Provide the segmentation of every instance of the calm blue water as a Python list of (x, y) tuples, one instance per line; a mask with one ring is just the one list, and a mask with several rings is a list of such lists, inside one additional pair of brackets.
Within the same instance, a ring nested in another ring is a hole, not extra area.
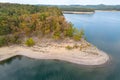
[(68, 14), (64, 14), (67, 20), (73, 23), (75, 27), (79, 28), (83, 28), (85, 31), (86, 36), (88, 41), (92, 43), (98, 47), (99, 48), (105, 51), (111, 55), (115, 56), (119, 58), (119, 56), (118, 56), (120, 52), (120, 12), (96, 12), (95, 14), (91, 15), (84, 15)]
[(24, 57), (16, 57), (1, 63), (0, 64), (0, 80), (120, 80), (120, 59), (119, 61), (120, 53), (120, 12), (96, 12), (96, 13), (92, 15), (70, 14), (64, 14), (67, 20), (73, 23), (75, 27), (79, 28), (83, 28), (85, 30), (85, 34), (87, 38), (88, 41), (95, 45), (100, 49), (106, 52), (110, 55), (112, 56), (112, 60), (110, 64), (102, 66), (92, 67), (94, 66), (82, 66), (61, 61), (55, 60), (37, 60), (31, 59)]

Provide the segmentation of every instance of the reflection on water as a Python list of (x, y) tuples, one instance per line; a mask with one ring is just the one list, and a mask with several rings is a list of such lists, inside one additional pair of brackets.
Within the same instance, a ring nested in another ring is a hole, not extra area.
[(112, 56), (112, 61), (111, 63), (107, 65), (94, 67), (92, 66), (84, 66), (73, 64), (67, 62), (56, 60), (37, 60), (31, 59), (24, 57), (18, 57), (12, 58), (8, 60), (1, 63), (0, 64), (0, 80), (120, 80), (120, 62), (119, 58), (120, 54), (120, 35), (119, 37), (120, 31), (120, 20), (118, 17), (120, 16), (120, 12), (96, 12), (96, 13), (92, 15), (70, 14), (64, 14), (67, 20), (71, 22), (76, 26), (79, 28), (84, 28), (86, 37), (87, 37), (87, 40), (95, 45), (102, 50), (106, 52), (110, 55)]
[(114, 68), (110, 67), (105, 68), (107, 67), (106, 66), (96, 67), (88, 66), (90, 67), (77, 65), (76, 64), (72, 64), (70, 63), (57, 60), (37, 60), (31, 59), (24, 57), (17, 57), (15, 58), (11, 58), (9, 61), (11, 60), (11, 63), (10, 64), (6, 63), (8, 64), (1, 64), (0, 67), (0, 80), (89, 80), (89, 79), (93, 80), (97, 80), (99, 79), (104, 80), (105, 78), (105, 76), (109, 75), (109, 72), (113, 71), (112, 69)]
[(15, 56), (13, 57), (8, 59), (1, 62), (0, 61), (0, 65), (2, 65), (2, 66), (7, 64), (8, 65), (12, 63), (12, 60), (13, 62), (15, 58), (16, 60), (16, 58), (20, 60), (21, 60), (21, 56)]

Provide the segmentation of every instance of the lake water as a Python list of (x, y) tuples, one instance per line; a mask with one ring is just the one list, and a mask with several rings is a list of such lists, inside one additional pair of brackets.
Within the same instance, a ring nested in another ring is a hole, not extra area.
[(4, 62), (0, 63), (0, 80), (120, 80), (120, 38), (120, 12), (97, 12), (94, 14), (89, 14), (91, 15), (83, 14), (64, 14), (67, 20), (73, 23), (75, 27), (79, 28), (83, 28), (85, 30), (85, 34), (87, 38), (87, 40), (96, 46), (100, 49), (104, 51), (109, 54), (112, 58), (112, 59), (111, 63), (107, 65), (94, 67), (92, 66), (82, 66), (66, 62), (57, 60), (37, 60), (24, 57), (18, 57), (12, 58)]

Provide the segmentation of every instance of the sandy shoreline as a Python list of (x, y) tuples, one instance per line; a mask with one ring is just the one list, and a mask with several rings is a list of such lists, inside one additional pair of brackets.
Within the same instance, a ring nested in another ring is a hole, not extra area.
[(63, 11), (63, 14), (93, 14), (95, 12), (85, 12), (73, 11)]
[[(19, 55), (24, 56), (31, 58), (38, 59), (56, 59), (65, 61), (78, 64), (85, 65), (100, 65), (104, 64), (109, 60), (109, 56), (105, 53), (104, 52), (99, 50), (93, 46), (89, 46), (80, 50), (79, 48), (74, 48), (76, 49), (69, 50), (64, 47), (67, 45), (74, 46), (74, 44), (80, 45), (82, 45), (80, 44), (84, 42), (78, 42), (74, 43), (73, 41), (70, 41), (66, 43), (62, 42), (63, 43), (52, 42), (50, 43), (48, 42), (47, 41), (45, 45), (43, 42), (36, 45), (32, 47), (21, 46), (17, 45), (6, 47), (4, 47), (0, 48), (0, 61), (6, 60), (7, 59), (11, 57)], [(85, 41), (84, 43), (86, 43)]]

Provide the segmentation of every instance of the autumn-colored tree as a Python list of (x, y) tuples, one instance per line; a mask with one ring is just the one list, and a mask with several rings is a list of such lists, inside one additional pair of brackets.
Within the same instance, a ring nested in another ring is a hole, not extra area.
[[(84, 34), (83, 31), (73, 32), (75, 31), (73, 26), (72, 24), (67, 22), (63, 15), (61, 10), (59, 8), (55, 7), (40, 6), (26, 5), (14, 4), (4, 3), (0, 3), (0, 36), (5, 36), (1, 38), (1, 43), (4, 39), (3, 38), (7, 36), (8, 36), (9, 39), (11, 36), (11, 40), (5, 41), (9, 44), (10, 43), (15, 43), (20, 40), (17, 40), (22, 38), (28, 36), (26, 37), (37, 36), (43, 36), (41, 37), (49, 36), (51, 38), (55, 39), (59, 39), (67, 37), (80, 39), (82, 34)], [(13, 36), (17, 34), (18, 38), (16, 39), (16, 36)]]

